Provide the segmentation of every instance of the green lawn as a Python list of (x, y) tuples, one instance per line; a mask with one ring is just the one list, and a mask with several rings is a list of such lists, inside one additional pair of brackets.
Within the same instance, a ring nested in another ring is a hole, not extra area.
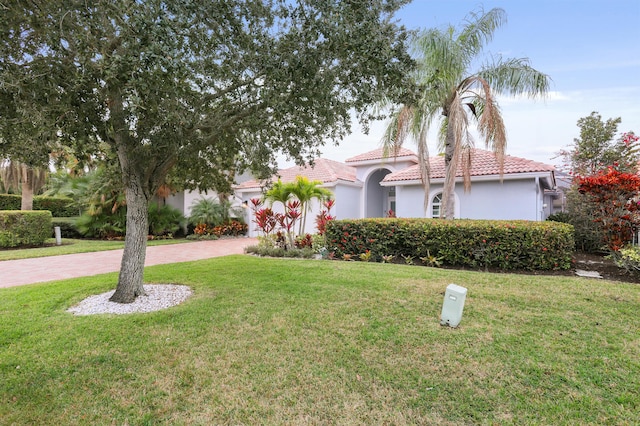
[[(577, 278), (483, 273), (376, 263), (296, 260), (230, 256), (203, 261), (151, 267), (146, 272), (146, 282), (188, 284), (195, 294), (183, 304), (164, 311), (124, 316), (73, 316), (65, 310), (86, 297), (114, 288), (115, 274), (0, 290), (0, 424), (163, 424), (172, 425), (247, 424), (340, 424), (534, 425), (640, 424), (640, 285)], [(451, 282), (469, 288), (462, 323), (457, 330), (438, 325), (445, 287)]]
[[(55, 245), (55, 239), (51, 238), (46, 241), (44, 247), (40, 247), (21, 249), (0, 249), (0, 261), (43, 257), (70, 254), (110, 250), (121, 249), (124, 247), (124, 241), (91, 240), (85, 239), (62, 239), (62, 245), (58, 246)], [(148, 246), (183, 243), (191, 241), (184, 239), (165, 239), (163, 240), (154, 240), (148, 241)]]

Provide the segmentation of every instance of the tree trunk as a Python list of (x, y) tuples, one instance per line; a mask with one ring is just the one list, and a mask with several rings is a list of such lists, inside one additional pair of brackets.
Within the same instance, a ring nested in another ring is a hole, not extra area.
[(23, 179), (21, 186), (21, 210), (33, 210), (33, 197), (34, 193), (32, 183), (28, 172), (24, 174), (27, 179)]
[(443, 214), (445, 219), (454, 219), (455, 215), (455, 179), (457, 166), (458, 160), (457, 162), (456, 144), (454, 132), (453, 123), (449, 123), (447, 127), (447, 132), (445, 142), (445, 153), (444, 157), (445, 163), (445, 179), (443, 187), (442, 201), (441, 218)]
[(148, 204), (153, 194), (149, 189), (148, 182), (144, 178), (144, 172), (140, 169), (145, 160), (130, 147), (135, 147), (135, 142), (132, 141), (124, 115), (122, 96), (118, 90), (113, 90), (111, 97), (111, 108), (112, 120), (115, 124), (114, 143), (118, 157), (125, 189), (127, 206), (125, 243), (117, 287), (110, 301), (120, 303), (132, 303), (137, 296), (144, 295), (143, 280), (148, 228)]
[(121, 265), (117, 288), (110, 301), (121, 303), (132, 303), (137, 296), (144, 295), (143, 280), (148, 228), (148, 200), (139, 179), (134, 177), (129, 179), (126, 191), (127, 212), (126, 233), (124, 250)]

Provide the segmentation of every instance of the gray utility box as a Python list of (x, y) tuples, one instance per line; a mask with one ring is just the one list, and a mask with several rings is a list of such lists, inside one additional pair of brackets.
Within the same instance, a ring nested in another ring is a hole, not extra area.
[(446, 289), (444, 299), (441, 316), (441, 325), (448, 325), (452, 327), (457, 327), (461, 320), (462, 316), (467, 292), (466, 288), (453, 284), (449, 284)]

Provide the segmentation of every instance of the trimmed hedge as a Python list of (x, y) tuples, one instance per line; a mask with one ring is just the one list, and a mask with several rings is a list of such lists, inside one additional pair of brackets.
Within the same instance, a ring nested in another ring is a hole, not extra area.
[(34, 210), (47, 210), (51, 211), (53, 217), (74, 217), (79, 215), (80, 213), (77, 207), (73, 207), (73, 200), (65, 197), (56, 197), (34, 196)]
[(51, 237), (52, 229), (52, 217), (50, 211), (0, 211), (0, 247), (7, 248), (22, 246), (31, 246), (42, 245), (46, 239)]
[[(33, 210), (47, 210), (51, 211), (53, 217), (71, 217), (78, 216), (79, 213), (77, 209), (72, 206), (73, 200), (69, 198), (63, 197), (34, 196), (33, 203)], [(0, 210), (20, 210), (21, 206), (21, 196), (12, 194), (0, 194)]]
[(0, 211), (5, 210), (20, 210), (21, 206), (21, 196), (12, 194), (0, 194)]
[(383, 256), (394, 255), (397, 259), (413, 257), (416, 261), (422, 257), (436, 258), (444, 265), (472, 267), (472, 268), (487, 267), (509, 270), (527, 269), (532, 270), (570, 269), (574, 249), (573, 226), (557, 222), (505, 221), (474, 220), (402, 219), (389, 218), (383, 219), (338, 220), (328, 222), (326, 233), (327, 248), (336, 258), (346, 254), (355, 257), (370, 250), (372, 260), (380, 261)]

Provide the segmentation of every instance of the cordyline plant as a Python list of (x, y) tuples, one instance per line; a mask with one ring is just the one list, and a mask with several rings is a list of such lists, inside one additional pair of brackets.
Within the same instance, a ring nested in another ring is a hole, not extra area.
[(632, 173), (623, 173), (611, 167), (606, 171), (587, 177), (578, 177), (576, 181), (580, 193), (586, 195), (593, 204), (594, 209), (595, 221), (602, 223), (604, 232), (603, 239), (609, 250), (616, 252), (621, 249), (624, 245), (632, 240), (633, 234), (640, 222), (640, 213), (639, 209), (640, 197), (640, 176)]
[(281, 228), (285, 233), (287, 241), (287, 248), (294, 248), (295, 232), (295, 226), (297, 222), (301, 217), (300, 209), (301, 205), (300, 201), (296, 200), (291, 200), (293, 201), (288, 201), (285, 205), (285, 214), (278, 214), (278, 220)]
[(331, 208), (335, 205), (335, 200), (330, 199), (323, 202), (323, 208), (320, 212), (316, 217), (316, 222), (317, 230), (319, 235), (324, 235), (326, 228), (326, 224), (330, 221), (335, 219), (335, 216), (332, 216), (330, 213)]
[(290, 248), (294, 247), (295, 236), (294, 233), (295, 226), (301, 215), (300, 210), (300, 202), (297, 200), (292, 200), (284, 203), (285, 209), (285, 213), (274, 212), (270, 207), (262, 207), (263, 201), (259, 199), (255, 198), (250, 200), (251, 205), (255, 218), (253, 222), (257, 225), (257, 229), (263, 233), (266, 241), (272, 241), (271, 236), (275, 230), (278, 234), (283, 233), (285, 237), (285, 248)]

